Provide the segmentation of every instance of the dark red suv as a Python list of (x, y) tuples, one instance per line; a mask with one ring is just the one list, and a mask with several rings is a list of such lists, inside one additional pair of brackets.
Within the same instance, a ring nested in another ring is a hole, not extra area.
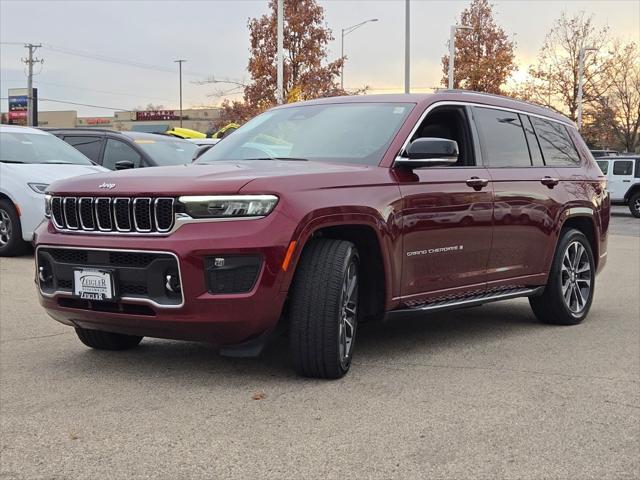
[(548, 323), (577, 324), (587, 316), (593, 296), (595, 275), (605, 264), (610, 206), (605, 180), (572, 121), (549, 110), (503, 97), (451, 90), (438, 94), (342, 97), (285, 105), (256, 117), (191, 165), (123, 171), (81, 177), (51, 184), (47, 198), (50, 219), (37, 231), (37, 280), (41, 303), (54, 319), (74, 327), (81, 341), (92, 348), (120, 350), (136, 346), (144, 336), (209, 341), (229, 355), (258, 355), (270, 334), (280, 326), (288, 333), (293, 364), (305, 376), (332, 378), (343, 376), (351, 365), (358, 324), (403, 312), (423, 313), (527, 296), (537, 317)]

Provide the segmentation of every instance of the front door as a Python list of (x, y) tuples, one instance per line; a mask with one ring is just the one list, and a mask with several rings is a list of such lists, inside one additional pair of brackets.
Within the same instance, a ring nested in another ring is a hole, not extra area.
[(443, 106), (435, 109), (428, 115), (411, 140), (422, 137), (433, 137), (453, 139), (458, 143), (460, 155), (456, 165), (444, 167), (429, 167), (407, 171), (395, 170), (403, 199), (402, 218), (403, 243), (402, 298), (408, 303), (419, 303), (436, 298), (449, 298), (460, 294), (483, 292), (485, 288), (487, 262), (490, 249), (492, 232), (493, 189), (487, 169), (476, 165), (476, 161), (467, 110), (459, 106)]
[(634, 174), (633, 170), (634, 164), (634, 160), (630, 159), (624, 160), (615, 160), (611, 162), (611, 170), (608, 177), (608, 189), (613, 201), (622, 201), (625, 195), (629, 189), (634, 179)]

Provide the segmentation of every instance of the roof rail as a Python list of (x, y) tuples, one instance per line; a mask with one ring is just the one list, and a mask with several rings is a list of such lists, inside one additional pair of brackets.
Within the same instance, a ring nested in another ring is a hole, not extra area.
[(42, 130), (47, 131), (80, 131), (84, 132), (88, 131), (93, 132), (118, 133), (123, 133), (120, 131), (106, 128), (84, 127), (37, 127)]

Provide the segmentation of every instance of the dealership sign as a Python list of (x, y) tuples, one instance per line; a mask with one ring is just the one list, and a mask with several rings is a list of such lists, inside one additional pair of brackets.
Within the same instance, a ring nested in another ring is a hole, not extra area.
[(179, 120), (179, 115), (173, 110), (151, 110), (149, 111), (140, 111), (136, 112), (136, 121), (146, 121), (169, 120)]
[[(8, 103), (9, 109), (7, 118), (10, 125), (19, 125), (26, 126), (28, 123), (28, 89), (20, 88), (22, 89), (8, 89)], [(37, 126), (37, 89), (33, 88), (33, 124)]]

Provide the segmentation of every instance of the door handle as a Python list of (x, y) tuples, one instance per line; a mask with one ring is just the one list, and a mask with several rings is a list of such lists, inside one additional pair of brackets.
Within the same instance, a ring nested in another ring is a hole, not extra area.
[(467, 180), (466, 181), (467, 186), (474, 188), (476, 191), (480, 191), (480, 190), (488, 185), (489, 181), (488, 179), (479, 178), (474, 176)]
[(623, 180), (623, 183), (630, 183), (630, 180)]
[(540, 181), (541, 183), (551, 189), (556, 186), (559, 182), (559, 179), (550, 177), (548, 176), (544, 176)]

